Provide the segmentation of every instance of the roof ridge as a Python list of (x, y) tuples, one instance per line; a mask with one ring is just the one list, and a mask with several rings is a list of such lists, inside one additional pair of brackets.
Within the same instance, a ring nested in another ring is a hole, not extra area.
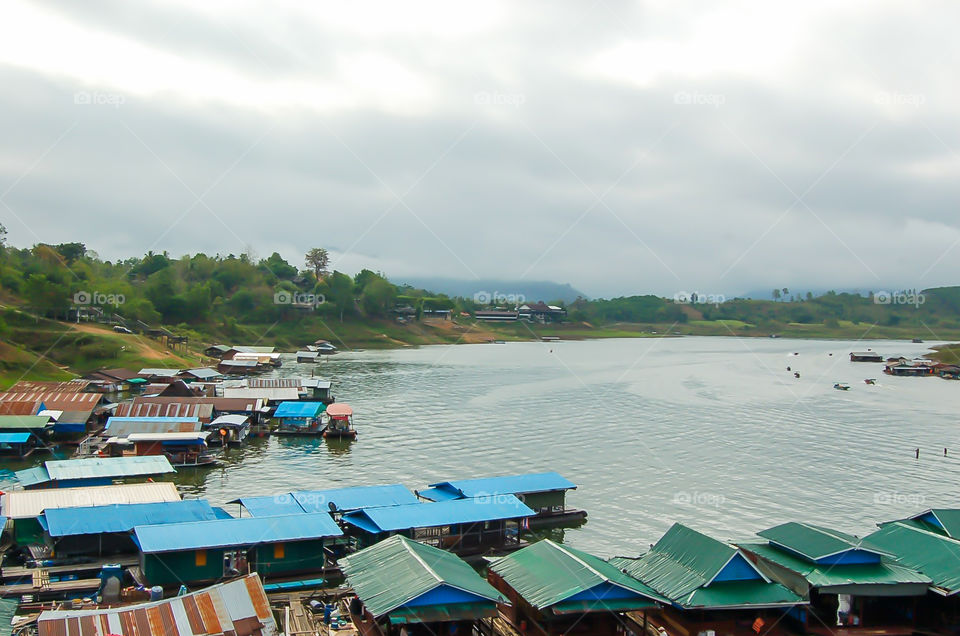
[(569, 551), (567, 547), (556, 543), (548, 539), (548, 543), (585, 567), (605, 582), (612, 582), (610, 578), (601, 573), (581, 558)]
[(845, 537), (838, 534), (839, 531), (803, 522), (797, 522), (802, 526), (808, 528), (854, 547), (858, 547), (862, 542), (862, 538), (856, 537), (856, 535), (849, 535), (858, 540), (857, 543), (852, 543)]
[(442, 584), (444, 581), (434, 569), (426, 563), (424, 559), (412, 549), (412, 545), (402, 537), (399, 540), (404, 547), (413, 558), (417, 560), (432, 577), (436, 580), (438, 584)]

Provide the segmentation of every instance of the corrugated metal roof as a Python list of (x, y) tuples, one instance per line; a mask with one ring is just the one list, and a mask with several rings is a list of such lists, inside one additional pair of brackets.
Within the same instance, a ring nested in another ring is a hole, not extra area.
[(7, 390), (13, 392), (34, 392), (38, 391), (59, 392), (83, 392), (89, 385), (91, 381), (84, 379), (77, 379), (64, 382), (50, 381), (30, 381), (22, 380), (17, 382)]
[(125, 437), (130, 434), (135, 433), (195, 432), (201, 430), (202, 424), (197, 417), (184, 418), (154, 417), (112, 417), (107, 420), (104, 434), (117, 437)]
[(234, 398), (253, 399), (260, 398), (266, 400), (297, 400), (299, 396), (299, 390), (296, 388), (257, 388), (235, 387), (233, 388), (224, 388), (224, 397), (229, 398)]
[(37, 477), (42, 477), (42, 472), (27, 473), (19, 470), (16, 474), (22, 485), (26, 486), (51, 481), (55, 481), (127, 477), (157, 475), (175, 472), (166, 456), (143, 456), (141, 457), (122, 457), (90, 458), (63, 460), (49, 460), (44, 462), (43, 470), (46, 474), (46, 478), (36, 482)]
[(188, 369), (181, 372), (181, 375), (189, 375), (201, 379), (207, 379), (218, 378), (223, 375), (215, 369), (211, 368), (196, 368), (194, 369)]
[[(743, 549), (771, 562), (799, 574), (814, 588), (823, 588), (837, 586), (883, 586), (917, 584), (920, 588), (915, 595), (923, 595), (926, 591), (926, 586), (932, 582), (930, 578), (911, 569), (886, 559), (878, 563), (817, 565), (767, 543), (746, 543), (740, 544)], [(878, 594), (865, 588), (860, 594), (869, 596)]]
[(326, 405), (321, 402), (281, 402), (278, 406), (274, 414), (275, 418), (294, 418), (315, 417), (325, 409)]
[(535, 513), (512, 495), (501, 495), (495, 498), (483, 499), (466, 499), (434, 503), (421, 503), (375, 508), (367, 508), (345, 514), (343, 520), (366, 531), (375, 533), (422, 527), (433, 527), (446, 525), (519, 518), (533, 516)]
[(0, 401), (0, 415), (36, 415), (43, 407), (42, 401)]
[(883, 525), (880, 529), (864, 538), (864, 542), (894, 554), (898, 562), (927, 576), (933, 581), (931, 588), (938, 593), (945, 595), (952, 595), (960, 591), (960, 567), (956, 567), (960, 560), (960, 542), (944, 535), (927, 530), (917, 525), (900, 522), (893, 522)]
[(80, 393), (49, 391), (17, 392), (8, 391), (0, 393), (0, 401), (19, 401), (42, 402), (47, 409), (58, 410), (93, 410), (100, 402), (106, 400), (102, 394), (94, 393)]
[(2, 415), (0, 418), (0, 429), (10, 430), (13, 429), (25, 429), (32, 430), (44, 428), (50, 424), (51, 419), (49, 416), (31, 415)]
[[(182, 419), (195, 417), (208, 422), (212, 417), (214, 405), (192, 402), (181, 401), (171, 402), (160, 402), (161, 398), (141, 398), (145, 400), (151, 400), (156, 399), (157, 401), (138, 401), (120, 404), (116, 411), (116, 416), (141, 418), (148, 417), (173, 417)], [(184, 401), (191, 398), (179, 398)], [(169, 398), (173, 400), (178, 398)]]
[(4, 433), (0, 433), (0, 443), (9, 444), (19, 444), (26, 443), (33, 434), (29, 432), (6, 432)]
[(776, 545), (782, 546), (814, 561), (818, 561), (822, 559), (852, 550), (876, 551), (861, 545), (862, 541), (853, 535), (815, 525), (795, 522), (788, 522), (756, 533)]
[[(637, 559), (617, 558), (609, 560), (612, 564), (669, 599), (682, 608), (707, 607), (731, 608), (738, 607), (767, 607), (792, 605), (803, 603), (801, 598), (777, 583), (769, 582), (737, 548), (704, 535), (676, 522), (647, 553)], [(736, 558), (742, 559), (742, 564), (755, 572), (757, 578), (732, 581), (714, 581), (727, 565)]]
[[(579, 595), (586, 595), (586, 600), (581, 596), (580, 600), (601, 601), (610, 595), (610, 585), (633, 594), (633, 606), (626, 609), (640, 609), (653, 606), (655, 601), (670, 604), (669, 600), (661, 596), (649, 587), (622, 572), (611, 564), (597, 557), (545, 539), (535, 543), (494, 562), (490, 568), (508, 584), (526, 601), (540, 611)], [(596, 591), (595, 599), (588, 597), (592, 589)], [(616, 594), (617, 599), (622, 599), (623, 594)]]
[(218, 367), (233, 368), (255, 368), (258, 364), (258, 360), (223, 360), (218, 363)]
[(203, 430), (195, 432), (179, 432), (157, 433), (129, 433), (125, 439), (130, 442), (163, 441), (204, 441), (212, 432)]
[(138, 635), (159, 634), (166, 636), (219, 636), (225, 634), (246, 634), (257, 633), (263, 636), (275, 636), (280, 633), (258, 574), (252, 574), (181, 596), (159, 601), (106, 609), (66, 611), (46, 611), (41, 613), (38, 619), (39, 636), (108, 636), (112, 634)]
[[(502, 494), (519, 494), (563, 490), (576, 489), (577, 485), (555, 472), (545, 472), (528, 474), (472, 479), (447, 481), (430, 484), (431, 488), (445, 492), (436, 494), (445, 499), (453, 497), (477, 497)], [(422, 495), (427, 497), (426, 493), (435, 491), (422, 491)]]
[(302, 381), (302, 386), (306, 388), (326, 389), (330, 389), (332, 386), (332, 382), (324, 379), (314, 377), (312, 378), (304, 378)]
[(218, 515), (206, 500), (184, 500), (167, 502), (50, 509), (44, 512), (44, 516), (49, 535), (54, 537), (104, 533), (127, 532), (140, 525), (176, 523), (217, 519)]
[(909, 518), (915, 521), (922, 521), (931, 525), (937, 530), (955, 539), (960, 539), (960, 509), (949, 509), (940, 508), (936, 509), (930, 509)]
[(2, 496), (2, 514), (12, 519), (38, 517), (45, 509), (118, 504), (177, 501), (181, 499), (175, 485), (169, 482), (149, 482), (151, 483), (127, 484), (93, 487), (8, 491)]
[(228, 503), (241, 503), (251, 517), (257, 517), (280, 516), (294, 514), (303, 514), (304, 511), (299, 504), (295, 501), (290, 493), (280, 495), (270, 496), (244, 497)]
[(335, 537), (343, 534), (339, 527), (327, 513), (264, 517), (252, 517), (171, 524), (138, 526), (133, 530), (143, 553), (150, 553), (245, 545)]
[(133, 400), (133, 404), (162, 404), (211, 405), (217, 412), (228, 412), (233, 411), (238, 412), (259, 410), (263, 406), (262, 400), (237, 398), (213, 397), (177, 397), (166, 396), (162, 397), (138, 397)]
[(492, 607), (496, 602), (506, 602), (498, 591), (477, 574), (470, 565), (451, 553), (396, 535), (338, 561), (347, 579), (366, 609), (377, 618), (409, 604), (438, 588), (447, 587), (459, 590), (473, 597), (472, 601), (487, 601)]
[(235, 345), (230, 348), (241, 353), (247, 353), (270, 354), (275, 351), (275, 347), (271, 346), (257, 346)]
[(216, 418), (210, 423), (210, 427), (214, 427), (223, 425), (230, 426), (241, 426), (248, 422), (250, 418), (248, 416), (240, 414), (227, 414), (225, 415), (221, 415)]
[(176, 376), (180, 371), (180, 369), (172, 368), (143, 368), (137, 374), (141, 376), (147, 376), (166, 377), (171, 378)]
[(250, 388), (299, 388), (302, 384), (302, 380), (298, 378), (250, 378), (246, 380), (246, 386)]

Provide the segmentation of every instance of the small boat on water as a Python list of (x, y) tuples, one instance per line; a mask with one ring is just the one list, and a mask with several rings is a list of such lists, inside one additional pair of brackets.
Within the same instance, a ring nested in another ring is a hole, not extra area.
[(356, 439), (357, 433), (353, 424), (353, 410), (349, 405), (342, 403), (333, 403), (327, 407), (326, 412), (328, 418), (327, 423), (323, 431), (323, 438), (348, 439)]
[(865, 379), (864, 382), (869, 385), (875, 385), (876, 383), (876, 379), (868, 378), (869, 379)]
[(850, 385), (843, 383), (835, 383), (833, 386), (834, 389), (839, 390), (846, 391), (850, 389)]

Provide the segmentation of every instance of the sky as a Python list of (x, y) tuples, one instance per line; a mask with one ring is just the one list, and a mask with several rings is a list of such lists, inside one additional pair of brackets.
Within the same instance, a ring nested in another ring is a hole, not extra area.
[(436, 276), (463, 279), (548, 280), (570, 284), (594, 297), (687, 291), (729, 295), (765, 288), (926, 288), (960, 283), (960, 146), (957, 24), (960, 6), (951, 2), (615, 2), (353, 2), (347, 3), (148, 0), (5, 0), (0, 12), (0, 216), (13, 246), (79, 241), (107, 260), (152, 252), (282, 255), (297, 266), (311, 247), (328, 248), (334, 268), (353, 274), (366, 266), (393, 278)]

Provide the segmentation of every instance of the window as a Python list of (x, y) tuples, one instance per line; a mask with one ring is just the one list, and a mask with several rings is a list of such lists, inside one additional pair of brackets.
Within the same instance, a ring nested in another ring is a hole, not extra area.
[(285, 544), (281, 543), (278, 543), (273, 545), (273, 555), (274, 559), (283, 559), (285, 556)]
[(195, 567), (202, 567), (207, 565), (207, 555), (206, 550), (196, 550), (195, 553)]

